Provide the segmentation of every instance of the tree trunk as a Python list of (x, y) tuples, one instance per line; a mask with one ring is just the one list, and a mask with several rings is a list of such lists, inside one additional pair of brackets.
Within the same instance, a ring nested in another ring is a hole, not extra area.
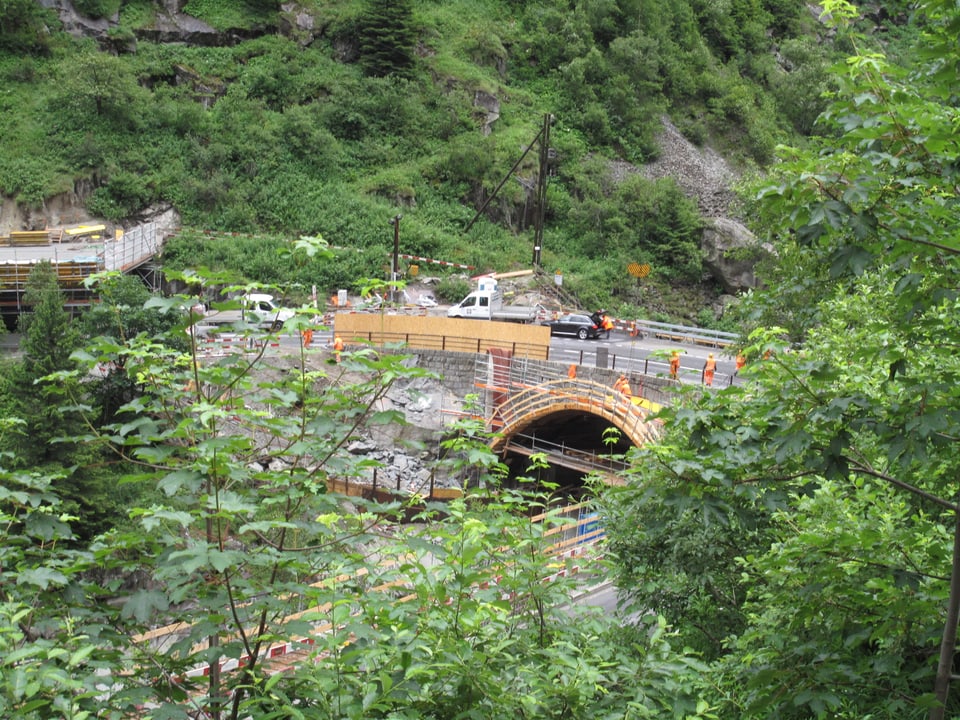
[(955, 512), (954, 542), (949, 596), (946, 620), (942, 636), (939, 661), (935, 683), (934, 692), (937, 703), (930, 711), (928, 720), (943, 720), (948, 696), (957, 637), (958, 619), (960, 615), (960, 503)]

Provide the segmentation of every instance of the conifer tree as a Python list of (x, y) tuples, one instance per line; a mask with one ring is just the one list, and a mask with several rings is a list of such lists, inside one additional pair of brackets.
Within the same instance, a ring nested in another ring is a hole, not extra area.
[(31, 312), (23, 316), (20, 322), (20, 330), (23, 334), (22, 345), (24, 368), (31, 381), (68, 367), (70, 354), (79, 344), (79, 333), (71, 323), (70, 315), (65, 311), (65, 297), (59, 285), (56, 271), (49, 262), (41, 262), (29, 273), (24, 300)]
[(384, 3), (377, 0), (369, 0), (360, 19), (360, 36), (361, 64), (368, 75), (379, 77), (391, 75), (407, 76), (410, 72), (415, 60), (414, 50), (416, 42), (416, 33), (413, 22), (412, 6), (410, 0), (398, 0), (394, 2)]
[(22, 316), (20, 323), (22, 361), (10, 371), (7, 386), (10, 396), (5, 402), (8, 416), (19, 419), (17, 430), (8, 433), (0, 449), (12, 451), (11, 467), (47, 473), (57, 477), (56, 488), (67, 512), (79, 518), (74, 529), (79, 537), (90, 537), (107, 529), (122, 511), (123, 493), (118, 492), (109, 473), (104, 473), (100, 449), (95, 445), (65, 441), (64, 438), (76, 436), (82, 428), (77, 415), (61, 411), (61, 406), (82, 401), (86, 396), (86, 383), (75, 376), (61, 375), (53, 381), (44, 378), (76, 368), (71, 355), (80, 345), (80, 331), (65, 308), (66, 298), (60, 286), (56, 270), (48, 261), (35, 266), (28, 277), (24, 301), (30, 312)]

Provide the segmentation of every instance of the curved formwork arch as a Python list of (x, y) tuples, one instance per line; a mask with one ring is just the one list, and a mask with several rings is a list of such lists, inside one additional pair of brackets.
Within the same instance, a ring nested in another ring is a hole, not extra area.
[(648, 419), (653, 413), (651, 406), (638, 398), (632, 398), (601, 384), (582, 380), (563, 379), (525, 388), (513, 394), (496, 409), (493, 421), (500, 431), (491, 444), (491, 448), (498, 452), (503, 449), (514, 435), (522, 433), (540, 420), (561, 412), (570, 411), (586, 412), (603, 418), (619, 429), (633, 445), (639, 447), (658, 438), (662, 426), (660, 422)]

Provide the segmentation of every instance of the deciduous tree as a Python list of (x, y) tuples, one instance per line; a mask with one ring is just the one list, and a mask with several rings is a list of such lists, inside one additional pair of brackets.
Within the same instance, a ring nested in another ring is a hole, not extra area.
[[(29, 707), (132, 714), (148, 704), (158, 716), (268, 717), (296, 708), (301, 717), (528, 716), (588, 717), (682, 711), (689, 717), (709, 717), (710, 705), (698, 701), (699, 661), (671, 651), (662, 629), (630, 646), (616, 642), (616, 629), (599, 617), (570, 622), (572, 610), (560, 608), (571, 587), (561, 577), (545, 580), (549, 528), (563, 527), (559, 518), (534, 526), (526, 516), (550, 498), (499, 487), (498, 462), (483, 443), (486, 434), (474, 421), (450, 441), (453, 457), (495, 493), (439, 506), (420, 498), (343, 497), (327, 487), (368, 478), (378, 463), (349, 449), (368, 425), (403, 422), (402, 414), (381, 404), (393, 382), (425, 376), (401, 354), (361, 347), (345, 352), (341, 363), (332, 367), (303, 349), (295, 362), (276, 366), (264, 350), (209, 359), (140, 333), (123, 345), (104, 337), (75, 356), (92, 367), (104, 354), (123, 354), (119, 365), (143, 390), (122, 410), (122, 421), (99, 429), (92, 417), (87, 442), (111, 444), (130, 470), (122, 480), (158, 490), (157, 502), (131, 508), (137, 530), (116, 529), (100, 538), (84, 554), (68, 559), (17, 531), (19, 520), (5, 524), (3, 572), (13, 567), (60, 595), (50, 609), (37, 605), (29, 627), (50, 627), (54, 640), (74, 654), (53, 653), (41, 638), (0, 625), (0, 638), (16, 648), (20, 669), (44, 681), (63, 672), (64, 684), (30, 684), (28, 696), (6, 683), (18, 720), (33, 720)], [(290, 672), (275, 672), (267, 665), (267, 649), (302, 652)], [(0, 506), (36, 515), (30, 494), (0, 495)], [(92, 652), (111, 683), (94, 684), (87, 659)], [(0, 618), (11, 624), (23, 609), (23, 601), (10, 594), (14, 604)], [(306, 307), (289, 329), (311, 322), (315, 309)], [(416, 516), (417, 524), (403, 527), (394, 521), (403, 513)], [(169, 636), (152, 631), (164, 623), (177, 624)], [(47, 491), (55, 508), (56, 490), (40, 484), (35, 492)], [(180, 308), (189, 298), (172, 298), (161, 302)], [(82, 411), (83, 384), (73, 404)], [(70, 634), (79, 625), (85, 637)]]
[[(653, 451), (638, 471), (637, 508), (648, 498), (676, 524), (690, 513), (704, 524), (720, 524), (723, 542), (741, 545), (741, 557), (716, 570), (743, 593), (703, 608), (703, 622), (724, 618), (732, 601), (740, 604), (743, 629), (728, 635), (726, 655), (716, 667), (716, 681), (737, 717), (943, 717), (957, 714), (958, 697), (948, 692), (956, 642), (960, 587), (956, 442), (960, 437), (957, 293), (959, 244), (955, 221), (958, 172), (952, 70), (958, 62), (954, 28), (960, 16), (949, 3), (931, 2), (921, 5), (926, 53), (916, 68), (894, 67), (879, 53), (863, 49), (835, 70), (839, 90), (821, 119), (825, 131), (812, 150), (790, 149), (760, 194), (772, 240), (786, 235), (802, 249), (794, 255), (829, 268), (819, 307), (798, 348), (782, 341), (782, 327), (756, 331), (748, 348), (748, 384), (669, 411), (670, 443)], [(649, 537), (663, 537), (656, 528), (633, 530), (624, 517), (616, 530), (625, 549), (636, 535), (646, 551), (636, 563), (646, 585), (633, 590), (640, 600), (683, 587), (683, 571), (704, 574), (690, 555), (670, 574), (658, 579)], [(846, 2), (832, 2), (824, 7), (840, 25), (857, 14)], [(850, 36), (853, 47), (866, 48), (864, 39)], [(797, 264), (792, 273), (801, 277), (808, 269)]]

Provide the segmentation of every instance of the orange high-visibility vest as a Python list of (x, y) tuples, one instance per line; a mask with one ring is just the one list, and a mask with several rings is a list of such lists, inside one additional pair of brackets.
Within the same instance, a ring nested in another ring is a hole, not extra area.
[(708, 358), (704, 367), (704, 381), (707, 386), (712, 386), (712, 384), (716, 367), (716, 362), (713, 358)]

